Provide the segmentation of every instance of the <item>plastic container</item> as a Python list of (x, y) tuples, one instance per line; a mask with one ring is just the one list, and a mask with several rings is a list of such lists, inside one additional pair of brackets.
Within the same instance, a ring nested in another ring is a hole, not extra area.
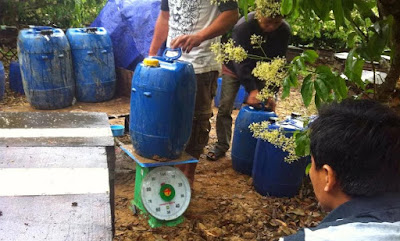
[(23, 84), (21, 75), (20, 66), (18, 62), (14, 61), (10, 63), (9, 76), (9, 86), (11, 90), (17, 93), (24, 95), (25, 93), (23, 88)]
[(252, 136), (252, 133), (249, 128), (249, 124), (256, 122), (267, 121), (271, 117), (276, 117), (277, 115), (273, 112), (266, 111), (263, 109), (258, 110), (250, 106), (244, 106), (240, 111), (236, 119), (232, 144), (232, 149), (231, 153), (233, 169), (239, 172), (251, 176), (253, 167), (254, 152), (256, 147), (257, 139)]
[(48, 27), (34, 27), (29, 29), (24, 29), (19, 32), (18, 41), (18, 56), (20, 65), (23, 84), (26, 96), (29, 102), (34, 108), (41, 109), (57, 109), (66, 107), (72, 105), (75, 91), (75, 82), (73, 78), (71, 56), (69, 42), (61, 29), (55, 29)]
[(4, 67), (2, 62), (0, 60), (0, 100), (2, 100), (4, 96), (5, 90), (5, 72)]
[(72, 28), (68, 29), (66, 35), (69, 41), (71, 48), (72, 59), (74, 75), (76, 83), (76, 97), (78, 101), (85, 102), (100, 102), (109, 100), (114, 96), (116, 88), (116, 79), (114, 57), (111, 40), (106, 30), (102, 27), (91, 27), (89, 28)]
[(115, 137), (122, 136), (124, 133), (124, 129), (125, 129), (123, 125), (112, 125), (110, 126), (113, 136)]
[[(248, 94), (243, 86), (241, 85), (235, 99), (233, 107), (235, 109), (240, 109), (242, 105), (246, 99), (248, 95)], [(217, 83), (217, 92), (215, 97), (214, 98), (214, 103), (215, 107), (219, 107), (221, 96), (222, 82), (222, 78), (218, 78)]]
[(176, 60), (180, 57), (181, 51), (172, 51), (167, 48), (162, 57), (154, 57), (150, 59), (146, 59), (136, 67), (132, 81), (130, 121), (130, 132), (133, 146), (138, 154), (147, 158), (157, 159), (158, 157), (170, 159), (176, 159), (181, 155), (189, 139), (191, 132), (194, 110), (196, 87), (196, 82), (193, 68), (190, 63)]
[[(309, 158), (302, 158), (297, 161), (290, 163), (285, 162), (284, 159), (287, 155), (287, 153), (276, 147), (272, 144), (258, 138), (255, 152), (254, 163), (252, 172), (253, 182), (256, 191), (262, 195), (281, 197), (292, 197), (296, 195), (302, 183), (305, 171), (306, 164)], [(286, 121), (276, 124), (269, 125), (268, 130), (275, 130), (282, 127), (285, 134), (288, 137), (292, 136), (294, 131), (301, 129), (301, 127), (291, 124), (287, 119)]]

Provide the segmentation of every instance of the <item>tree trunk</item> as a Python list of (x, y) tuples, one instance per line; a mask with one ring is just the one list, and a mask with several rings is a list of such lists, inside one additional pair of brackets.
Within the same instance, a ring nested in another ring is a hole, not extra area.
[(392, 97), (395, 92), (396, 86), (400, 76), (400, 0), (378, 0), (378, 5), (380, 12), (387, 16), (391, 15), (395, 18), (392, 27), (392, 36), (391, 40), (393, 56), (391, 62), (390, 69), (385, 81), (378, 89), (378, 99), (382, 101), (388, 100)]

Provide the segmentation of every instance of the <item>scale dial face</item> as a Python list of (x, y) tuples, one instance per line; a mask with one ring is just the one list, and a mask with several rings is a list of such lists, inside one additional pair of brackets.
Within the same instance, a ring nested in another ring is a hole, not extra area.
[(179, 169), (168, 166), (161, 166), (153, 169), (145, 176), (142, 183), (141, 196), (143, 205), (150, 214), (157, 219), (169, 221), (177, 218), (183, 214), (189, 206), (191, 195), (190, 185), (186, 177)]

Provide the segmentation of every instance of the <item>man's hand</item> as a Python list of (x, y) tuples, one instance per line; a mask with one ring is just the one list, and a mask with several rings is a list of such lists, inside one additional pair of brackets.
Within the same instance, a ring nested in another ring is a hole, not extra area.
[(191, 35), (182, 35), (176, 38), (171, 41), (171, 48), (175, 49), (176, 48), (182, 48), (182, 51), (188, 53), (195, 47), (199, 46), (202, 43), (203, 39), (199, 35), (195, 34)]
[(258, 93), (258, 90), (252, 90), (252, 92), (251, 90), (247, 99), (247, 104), (253, 106), (257, 106), (261, 103), (256, 97)]

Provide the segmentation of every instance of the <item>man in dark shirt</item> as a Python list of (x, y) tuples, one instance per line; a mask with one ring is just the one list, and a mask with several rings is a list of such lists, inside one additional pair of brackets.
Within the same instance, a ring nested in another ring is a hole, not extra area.
[[(217, 118), (216, 129), (218, 140), (214, 147), (207, 154), (208, 159), (214, 161), (225, 155), (230, 146), (232, 131), (232, 119), (231, 115), (235, 98), (241, 83), (249, 94), (247, 103), (254, 106), (261, 103), (256, 97), (260, 90), (264, 87), (264, 83), (260, 80), (252, 75), (252, 71), (256, 66), (257, 60), (248, 58), (240, 63), (237, 63), (232, 61), (223, 66), (223, 70), (221, 92), (221, 98)], [(271, 59), (275, 57), (285, 57), (288, 46), (291, 33), (289, 25), (284, 21), (282, 16), (267, 17), (263, 17), (255, 12), (248, 13), (248, 21), (243, 16), (234, 27), (232, 34), (233, 41), (245, 49), (250, 54)], [(257, 35), (263, 37), (262, 49), (254, 47), (251, 43), (250, 39), (252, 35)], [(275, 100), (269, 99), (267, 105), (273, 112), (275, 109)]]
[(341, 103), (334, 103), (319, 110), (319, 116), (311, 125), (311, 146), (312, 163), (310, 171), (310, 177), (315, 194), (322, 208), (327, 211), (331, 211), (317, 227), (304, 229), (293, 235), (279, 239), (284, 241), (324, 240), (329, 241), (343, 240), (348, 241), (366, 240), (371, 241), (394, 241), (400, 240), (400, 118), (394, 111), (379, 103), (369, 100), (346, 100)]

